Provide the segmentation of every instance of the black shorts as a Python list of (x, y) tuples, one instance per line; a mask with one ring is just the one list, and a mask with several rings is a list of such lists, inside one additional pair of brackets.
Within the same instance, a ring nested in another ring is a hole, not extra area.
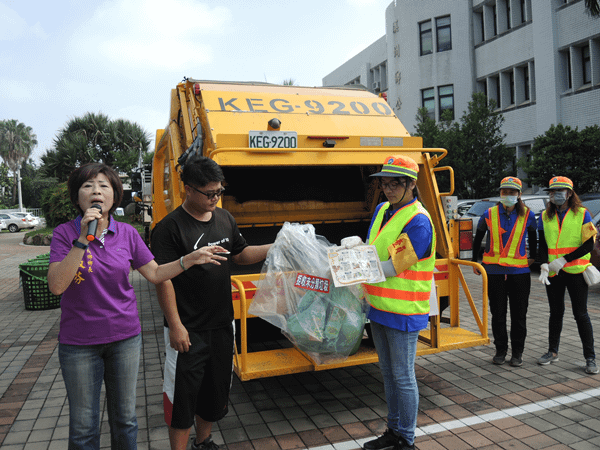
[(223, 418), (228, 413), (228, 403), (233, 371), (234, 328), (233, 323), (227, 327), (199, 332), (188, 332), (192, 344), (188, 352), (177, 352), (170, 346), (169, 329), (164, 327), (166, 354), (164, 374), (163, 395), (165, 420), (168, 426), (178, 429), (189, 429), (194, 423), (194, 414), (209, 422), (215, 422)]

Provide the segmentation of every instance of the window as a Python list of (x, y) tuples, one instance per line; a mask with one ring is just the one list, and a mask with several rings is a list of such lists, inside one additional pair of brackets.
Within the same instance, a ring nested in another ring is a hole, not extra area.
[(424, 22), (420, 23), (420, 52), (421, 56), (433, 53), (432, 27), (431, 21), (429, 20)]
[(590, 51), (590, 47), (591, 46), (587, 45), (581, 48), (583, 83), (583, 84), (587, 84), (591, 83), (591, 66)]
[(447, 51), (452, 49), (451, 30), (450, 20), (450, 16), (435, 19), (436, 21), (437, 50), (439, 52)]
[(530, 67), (526, 66), (523, 69), (523, 73), (524, 81), (523, 79), (524, 95), (524, 100), (529, 102), (530, 98), (529, 77), (529, 68)]
[(435, 120), (435, 97), (434, 88), (422, 89), (422, 107), (426, 108), (428, 117)]
[(510, 4), (511, 0), (506, 0), (506, 16), (507, 14), (506, 21), (506, 25), (508, 30), (512, 29), (511, 28), (511, 8)]
[(492, 13), (493, 19), (493, 36), (495, 36), (498, 34), (497, 21), (497, 8), (495, 4), (492, 6), (492, 10), (493, 14)]
[(572, 89), (573, 85), (572, 80), (572, 71), (570, 53), (568, 50), (564, 53), (565, 65), (566, 69), (567, 85), (568, 89)]
[(521, 23), (525, 23), (527, 19), (526, 18), (526, 0), (520, 0), (520, 7), (521, 19)]
[(515, 91), (514, 76), (514, 72), (510, 71), (508, 75), (509, 75), (509, 79), (510, 99), (510, 105), (514, 105), (515, 103)]
[(452, 85), (448, 86), (442, 86), (438, 88), (439, 109), (440, 113), (440, 119), (446, 110), (450, 111), (452, 121), (454, 118), (454, 107), (453, 90), (453, 86)]

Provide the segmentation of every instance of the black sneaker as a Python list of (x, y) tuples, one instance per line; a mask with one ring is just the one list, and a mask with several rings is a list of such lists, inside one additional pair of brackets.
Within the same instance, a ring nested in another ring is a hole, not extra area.
[(400, 436), (398, 445), (393, 449), (396, 450), (414, 450), (415, 448), (414, 444), (408, 444), (404, 438)]
[(502, 352), (501, 351), (497, 351), (495, 356), (494, 356), (492, 361), (494, 364), (501, 365), (505, 363), (506, 355), (506, 351)]
[(589, 374), (597, 374), (599, 373), (599, 369), (596, 363), (594, 358), (590, 358), (586, 359), (586, 365), (585, 372)]
[(522, 354), (518, 354), (514, 353), (511, 358), (509, 364), (514, 367), (518, 367), (522, 365)]
[(539, 358), (538, 363), (540, 365), (547, 365), (553, 362), (558, 362), (559, 360), (558, 355), (550, 351)]
[(198, 444), (196, 442), (195, 438), (192, 439), (192, 443), (191, 448), (193, 450), (219, 450), (219, 446), (213, 442), (211, 437), (209, 434), (209, 437), (205, 439), (202, 443)]
[(388, 428), (383, 434), (383, 435), (376, 439), (367, 442), (363, 445), (363, 449), (368, 450), (381, 450), (388, 449), (392, 450), (400, 449), (406, 447), (400, 447), (400, 443), (406, 442), (402, 438), (396, 435), (392, 430)]

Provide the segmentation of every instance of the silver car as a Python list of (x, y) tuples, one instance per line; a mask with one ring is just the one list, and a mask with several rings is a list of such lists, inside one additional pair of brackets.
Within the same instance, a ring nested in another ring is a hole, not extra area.
[(25, 220), (30, 226), (30, 228), (34, 228), (34, 227), (39, 225), (39, 219), (29, 213), (17, 212), (15, 213), (11, 213), (14, 215)]
[(4, 221), (5, 220), (0, 219), (0, 231), (6, 229), (7, 227)]
[(34, 228), (34, 227), (26, 218), (18, 217), (12, 213), (0, 213), (0, 217), (5, 223), (9, 231), (14, 233), (20, 231), (21, 229), (25, 229)]

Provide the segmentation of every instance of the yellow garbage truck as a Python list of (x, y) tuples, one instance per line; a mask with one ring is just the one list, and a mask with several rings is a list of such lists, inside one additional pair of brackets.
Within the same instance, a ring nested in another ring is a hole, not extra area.
[[(489, 343), (487, 328), (487, 296), (485, 272), (479, 264), (459, 258), (472, 241), (471, 221), (455, 220), (452, 168), (439, 164), (447, 153), (445, 149), (423, 149), (421, 137), (411, 137), (384, 97), (374, 95), (362, 87), (311, 87), (285, 86), (262, 83), (205, 81), (185, 79), (172, 90), (169, 122), (166, 128), (157, 131), (155, 152), (152, 167), (151, 228), (183, 202), (185, 194), (178, 170), (178, 163), (194, 152), (211, 158), (223, 168), (226, 189), (219, 206), (229, 211), (235, 218), (246, 240), (253, 245), (273, 242), (283, 223), (309, 223), (332, 243), (339, 243), (343, 237), (358, 235), (364, 239), (374, 210), (383, 197), (378, 183), (368, 176), (379, 171), (386, 157), (393, 154), (405, 154), (417, 161), (420, 169), (418, 184), (422, 202), (430, 213), (436, 230), (437, 246), (435, 281), (438, 300), (444, 313), (431, 317), (429, 327), (421, 333), (417, 353), (421, 355)], [(372, 346), (362, 344), (356, 353), (339, 363), (319, 364), (295, 346), (250, 351), (247, 338), (249, 321), (262, 321), (247, 314), (262, 270), (259, 266), (236, 268), (232, 280), (232, 299), (241, 337), (234, 358), (235, 371), (242, 381), (257, 378), (377, 362), (377, 354)], [(477, 266), (484, 275), (471, 290), (463, 273), (464, 266)], [(441, 172), (450, 182), (449, 192), (439, 192), (437, 178)]]

